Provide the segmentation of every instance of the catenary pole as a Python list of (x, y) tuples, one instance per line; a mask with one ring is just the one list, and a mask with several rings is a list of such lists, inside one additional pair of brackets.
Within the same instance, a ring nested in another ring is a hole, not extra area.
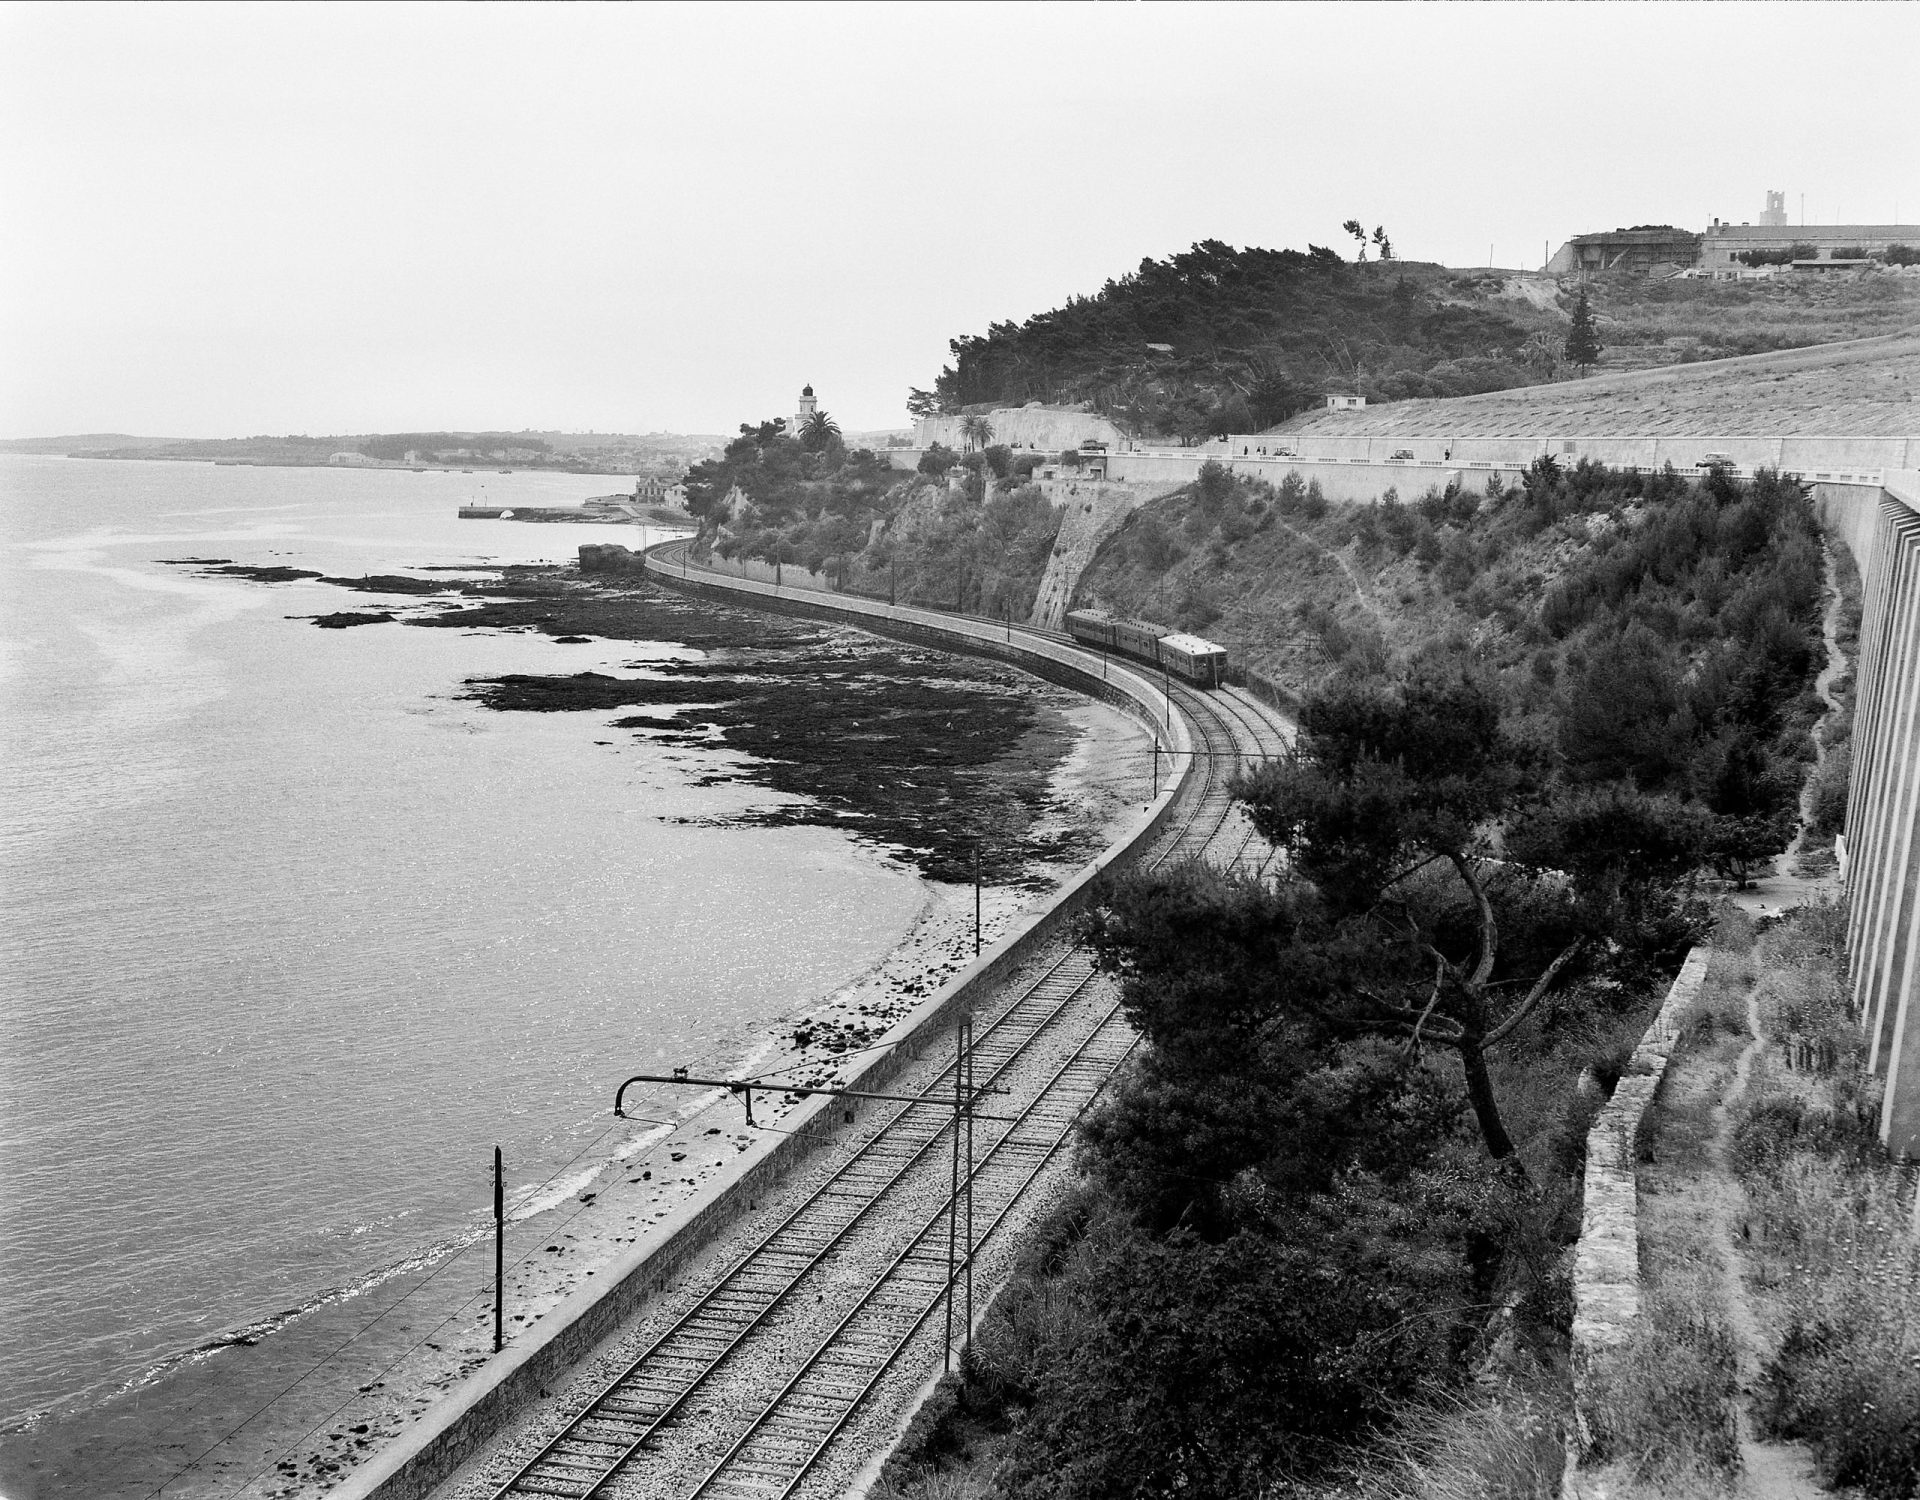
[(507, 1197), (499, 1166), (499, 1147), (493, 1147), (493, 1352), (498, 1355), (505, 1340), (507, 1312)]
[(966, 1316), (963, 1337), (970, 1339), (973, 1320), (973, 1257), (975, 1241), (973, 1215), (974, 1184), (973, 1179), (974, 1146), (973, 1137), (973, 1118), (975, 1101), (975, 1062), (972, 1019), (970, 1015), (964, 1020), (965, 1032), (966, 1083), (967, 1110), (965, 1119), (967, 1164), (966, 1173), (966, 1253), (965, 1270), (966, 1292)]
[(946, 1326), (943, 1364), (943, 1372), (950, 1372), (952, 1359), (956, 1242), (958, 1207), (961, 1122), (959, 1116), (962, 1100), (964, 1041), (961, 1031), (956, 1027), (956, 1052), (954, 1106), (954, 1134), (952, 1143), (950, 1189), (948, 1210), (949, 1228), (947, 1247)]

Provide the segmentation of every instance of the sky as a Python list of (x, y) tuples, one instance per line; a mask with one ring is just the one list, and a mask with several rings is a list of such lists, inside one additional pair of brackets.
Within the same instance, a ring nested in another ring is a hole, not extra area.
[(0, 9), (0, 437), (112, 431), (194, 437), (451, 429), (731, 432), (740, 422), (789, 413), (804, 382), (848, 432), (902, 426), (908, 387), (932, 385), (953, 337), (1037, 313), (1197, 241), (1350, 250), (1342, 220), (1384, 225), (1402, 258), (1534, 269), (1569, 234), (1645, 222), (1757, 221), (1768, 188), (1813, 222), (1920, 220), (1920, 6), (1901, 4), (1213, 4), (12, 5)]

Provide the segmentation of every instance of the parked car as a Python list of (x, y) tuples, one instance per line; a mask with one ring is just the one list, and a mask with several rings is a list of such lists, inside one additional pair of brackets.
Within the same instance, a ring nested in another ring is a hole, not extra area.
[(1413, 450), (1407, 448), (1395, 449), (1390, 456), (1389, 461), (1410, 461), (1415, 459), (1415, 454)]

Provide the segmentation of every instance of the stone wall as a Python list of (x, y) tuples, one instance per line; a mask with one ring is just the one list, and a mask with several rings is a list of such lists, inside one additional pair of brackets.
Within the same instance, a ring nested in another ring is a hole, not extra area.
[[(1127, 439), (1120, 429), (1106, 417), (1069, 408), (1037, 405), (997, 408), (984, 414), (992, 429), (991, 443), (1008, 445), (1016, 449), (1056, 453), (1092, 440), (1117, 447)], [(937, 442), (957, 451), (969, 446), (963, 433), (964, 416), (943, 414), (915, 419), (913, 447), (921, 451)]]
[(1039, 586), (1029, 623), (1041, 629), (1061, 630), (1079, 579), (1101, 546), (1137, 507), (1168, 492), (1167, 486), (1063, 479), (1043, 483), (1041, 487), (1051, 501), (1065, 508), (1061, 524)]
[(1629, 1340), (1640, 1307), (1637, 1220), (1637, 1137), (1644, 1116), (1660, 1086), (1677, 1039), (1679, 1017), (1696, 1000), (1706, 975), (1710, 949), (1694, 947), (1669, 990), (1658, 1015), (1643, 1035), (1607, 1104), (1602, 1108), (1588, 1132), (1580, 1236), (1575, 1252), (1571, 1357), (1578, 1448), (1589, 1446), (1586, 1402), (1596, 1358)]

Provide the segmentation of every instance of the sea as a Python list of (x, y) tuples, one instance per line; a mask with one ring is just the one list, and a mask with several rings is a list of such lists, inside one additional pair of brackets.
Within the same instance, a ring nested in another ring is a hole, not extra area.
[(468, 677), (606, 670), (687, 653), (676, 642), (563, 644), (536, 634), (397, 627), (317, 630), (309, 617), (381, 604), (327, 584), (214, 577), (168, 559), (215, 558), (354, 576), (572, 559), (581, 542), (659, 540), (644, 527), (457, 520), (462, 502), (558, 507), (631, 482), (571, 474), (279, 468), (0, 455), (0, 1189), (0, 1431), (85, 1408), (155, 1378), (185, 1356), (395, 1274), (490, 1222), (493, 1148), (503, 1150), (510, 1201), (523, 1216), (565, 1199), (649, 1125), (612, 1121), (612, 1089), (632, 1071), (726, 1068), (770, 1025), (870, 967), (901, 940), (927, 901), (914, 872), (833, 828), (742, 826), (730, 820), (781, 795), (726, 776), (720, 750), (649, 745), (584, 714), (492, 713), (461, 695)]

